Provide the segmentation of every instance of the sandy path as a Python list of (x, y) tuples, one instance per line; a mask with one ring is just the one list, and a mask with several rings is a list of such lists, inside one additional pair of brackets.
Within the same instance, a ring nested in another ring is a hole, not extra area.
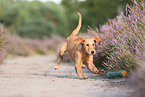
[(87, 69), (83, 70), (84, 74), (88, 76), (88, 79), (84, 80), (80, 80), (75, 73), (73, 63), (62, 63), (60, 67), (57, 71), (53, 70), (56, 63), (55, 61), (56, 57), (54, 56), (31, 56), (29, 57), (17, 57), (13, 59), (7, 59), (0, 67), (0, 97), (128, 97), (130, 94), (132, 90), (126, 85), (126, 80), (124, 79), (118, 79), (112, 80), (108, 79), (104, 76), (98, 76), (89, 72)]

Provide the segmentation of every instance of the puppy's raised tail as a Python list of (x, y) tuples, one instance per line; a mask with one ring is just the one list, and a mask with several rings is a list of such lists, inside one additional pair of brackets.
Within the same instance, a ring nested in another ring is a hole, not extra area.
[(71, 35), (76, 36), (78, 33), (81, 27), (82, 19), (81, 15), (78, 11), (77, 13), (79, 16), (79, 20), (77, 28), (73, 31)]

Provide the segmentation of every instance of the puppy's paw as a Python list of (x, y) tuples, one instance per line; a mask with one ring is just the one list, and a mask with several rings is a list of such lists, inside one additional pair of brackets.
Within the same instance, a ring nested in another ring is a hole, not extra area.
[(88, 79), (88, 77), (86, 76), (84, 76), (83, 79)]
[(82, 67), (84, 69), (87, 67), (83, 64)]
[(59, 67), (59, 65), (56, 65), (55, 68), (56, 71)]
[(88, 77), (86, 76), (82, 76), (78, 78), (82, 79), (88, 79)]

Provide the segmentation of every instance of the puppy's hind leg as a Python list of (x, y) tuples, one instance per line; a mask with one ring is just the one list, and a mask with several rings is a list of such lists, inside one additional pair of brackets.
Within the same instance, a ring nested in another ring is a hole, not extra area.
[(59, 54), (59, 58), (57, 62), (57, 66), (56, 64), (55, 69), (56, 70), (59, 68), (60, 64), (60, 63), (62, 60), (63, 59), (63, 55), (66, 51), (67, 47), (67, 43), (65, 42), (61, 47)]

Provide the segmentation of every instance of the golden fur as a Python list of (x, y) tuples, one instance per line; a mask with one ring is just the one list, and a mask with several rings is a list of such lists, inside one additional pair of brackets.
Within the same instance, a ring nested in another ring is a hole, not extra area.
[(77, 75), (78, 73), (79, 78), (84, 79), (88, 78), (85, 76), (84, 75), (81, 69), (81, 68), (85, 68), (85, 65), (82, 63), (85, 63), (90, 71), (97, 74), (103, 74), (104, 72), (104, 70), (99, 71), (94, 65), (93, 62), (93, 55), (96, 53), (94, 47), (95, 49), (95, 45), (96, 41), (100, 46), (101, 38), (97, 37), (88, 38), (90, 37), (84, 38), (80, 38), (76, 36), (78, 33), (81, 27), (82, 18), (80, 13), (79, 12), (77, 13), (79, 16), (79, 20), (77, 28), (73, 31), (71, 35), (66, 39), (66, 41), (61, 47), (59, 54), (59, 58), (56, 67), (55, 65), (55, 70), (59, 68), (61, 60), (62, 60), (63, 56), (63, 54), (67, 51), (69, 54), (71, 58), (76, 64), (75, 68), (76, 70)]

